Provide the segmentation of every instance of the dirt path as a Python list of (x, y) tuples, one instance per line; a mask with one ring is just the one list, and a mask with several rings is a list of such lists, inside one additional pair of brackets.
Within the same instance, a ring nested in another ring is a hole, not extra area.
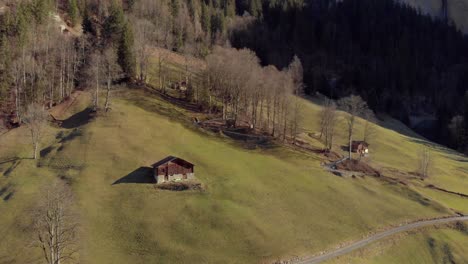
[(296, 263), (300, 264), (313, 264), (320, 263), (327, 260), (340, 256), (347, 254), (355, 250), (363, 247), (371, 243), (382, 239), (392, 235), (410, 230), (417, 228), (435, 225), (441, 224), (445, 224), (458, 221), (468, 221), (468, 215), (466, 216), (461, 216), (429, 220), (421, 221), (397, 227), (374, 235), (344, 247), (327, 253), (322, 255), (308, 258), (302, 260)]

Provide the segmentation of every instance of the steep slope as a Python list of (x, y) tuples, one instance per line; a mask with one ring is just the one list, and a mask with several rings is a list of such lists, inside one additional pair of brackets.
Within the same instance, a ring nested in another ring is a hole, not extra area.
[(328, 264), (369, 264), (373, 263), (384, 264), (399, 263), (412, 264), (427, 263), (425, 264), (452, 263), (466, 263), (468, 255), (465, 249), (468, 247), (468, 233), (462, 230), (452, 229), (445, 227), (441, 227), (436, 229), (430, 228), (416, 232), (411, 232), (393, 237), (381, 242), (378, 242), (364, 249), (352, 253), (347, 256), (324, 262)]
[[(81, 209), (80, 259), (85, 263), (147, 263), (151, 262), (172, 263), (255, 263), (317, 252), (346, 241), (358, 239), (370, 231), (407, 221), (452, 214), (448, 209), (403, 185), (390, 184), (371, 177), (348, 179), (337, 177), (324, 171), (320, 166), (320, 158), (314, 154), (301, 153), (284, 147), (270, 149), (246, 150), (230, 140), (200, 132), (184, 120), (187, 112), (155, 97), (136, 91), (122, 92), (115, 101), (111, 112), (88, 123), (77, 120), (86, 103), (78, 102), (72, 110), (77, 114), (66, 113), (79, 125), (67, 129), (49, 128), (38, 168), (33, 160), (22, 159), (19, 164), (7, 162), (1, 164), (0, 188), (8, 188), (0, 202), (0, 231), (4, 239), (0, 241), (0, 261), (28, 262), (40, 257), (39, 250), (26, 246), (32, 241), (28, 212), (34, 205), (40, 187), (58, 175), (71, 182)], [(196, 164), (196, 175), (206, 187), (206, 191), (181, 193), (157, 190), (150, 184), (139, 183), (137, 172), (168, 155), (182, 156)], [(375, 163), (411, 169), (414, 156), (401, 150), (414, 148), (420, 143), (387, 129), (379, 128), (382, 135), (377, 142), (382, 145), (378, 151), (386, 154), (376, 158)], [(30, 152), (27, 142), (27, 130), (20, 128), (0, 137), (0, 155), (28, 157)], [(308, 129), (315, 130), (315, 116), (320, 107), (304, 100)], [(445, 187), (462, 187), (467, 183), (456, 175), (434, 176), (434, 181), (448, 182)], [(444, 150), (436, 149), (438, 160), (446, 162), (447, 171), (455, 171), (460, 164), (449, 160), (456, 154), (447, 154)], [(11, 189), (15, 194), (5, 199)]]

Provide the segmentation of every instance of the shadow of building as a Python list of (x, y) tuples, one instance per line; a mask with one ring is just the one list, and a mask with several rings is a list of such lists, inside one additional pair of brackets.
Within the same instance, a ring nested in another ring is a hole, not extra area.
[(155, 180), (153, 176), (153, 169), (149, 167), (141, 167), (114, 182), (112, 185), (129, 183), (146, 184), (150, 184), (155, 183)]

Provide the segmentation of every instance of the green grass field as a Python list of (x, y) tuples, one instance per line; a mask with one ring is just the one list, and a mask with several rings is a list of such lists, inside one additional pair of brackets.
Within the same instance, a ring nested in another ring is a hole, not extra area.
[[(83, 93), (57, 117), (68, 120), (64, 128), (48, 127), (41, 148), (41, 158), (37, 162), (28, 158), (32, 156), (28, 130), (24, 127), (13, 130), (0, 137), (0, 243), (0, 263), (29, 263), (41, 259), (40, 250), (31, 246), (35, 236), (31, 232), (31, 213), (39, 194), (40, 187), (59, 177), (71, 183), (80, 213), (79, 261), (83, 263), (257, 263), (290, 258), (297, 255), (308, 255), (334, 247), (338, 244), (359, 239), (371, 232), (404, 222), (453, 214), (454, 210), (468, 213), (467, 199), (425, 188), (429, 184), (461, 193), (468, 191), (467, 158), (445, 148), (426, 141), (395, 120), (389, 119), (382, 121), (371, 141), (371, 155), (366, 161), (389, 177), (402, 178), (409, 186), (392, 183), (371, 177), (348, 179), (335, 176), (321, 169), (321, 156), (296, 151), (288, 147), (275, 145), (271, 148), (250, 150), (243, 148), (239, 142), (202, 131), (191, 123), (190, 117), (195, 114), (141, 91), (124, 89), (116, 92), (111, 111), (89, 122), (83, 118), (83, 112), (91, 101), (90, 94)], [(152, 184), (142, 183), (141, 172), (146, 171), (151, 164), (169, 155), (179, 156), (194, 163), (197, 178), (203, 183), (206, 191), (172, 192), (155, 189)], [(319, 131), (317, 120), (320, 106), (304, 98), (303, 103), (303, 138), (320, 148), (322, 144), (306, 134)], [(424, 181), (406, 177), (417, 168), (417, 152), (423, 144), (430, 147), (434, 162), (434, 168), (430, 177)], [(184, 73), (182, 64), (187, 62), (184, 57), (171, 53), (165, 55), (168, 79), (179, 80)], [(378, 254), (368, 254), (379, 261), (391, 262), (397, 258), (404, 260), (406, 253), (399, 254), (385, 250)], [(340, 120), (334, 150), (346, 154), (340, 148), (346, 144), (344, 120)], [(410, 247), (423, 247), (424, 234), (404, 241)], [(454, 235), (447, 238), (437, 233), (437, 239), (458, 246), (458, 241), (466, 237)], [(362, 120), (358, 121), (355, 139), (360, 139), (362, 133)], [(201, 67), (200, 61), (190, 61), (191, 70)], [(157, 75), (158, 69), (154, 67), (149, 71), (153, 77)], [(158, 84), (157, 78), (151, 78), (151, 83)]]
[[(340, 243), (361, 238), (370, 232), (403, 222), (452, 214), (448, 207), (467, 212), (466, 199), (443, 195), (424, 188), (424, 184), (433, 183), (448, 189), (462, 192), (468, 190), (466, 163), (456, 161), (464, 157), (432, 144), (436, 167), (433, 175), (422, 184), (416, 180), (413, 187), (390, 183), (371, 177), (352, 179), (337, 177), (320, 168), (321, 157), (279, 146), (269, 149), (247, 150), (232, 140), (200, 131), (190, 123), (187, 112), (138, 90), (117, 92), (111, 111), (90, 122), (77, 122), (81, 126), (64, 128), (48, 127), (39, 161), (28, 159), (32, 154), (27, 131), (23, 126), (0, 137), (0, 160), (10, 157), (19, 157), (24, 159), (0, 164), (0, 198), (0, 263), (28, 263), (41, 258), (39, 250), (31, 246), (34, 236), (31, 232), (31, 211), (39, 194), (38, 189), (58, 176), (71, 182), (80, 210), (80, 263), (257, 263), (290, 258), (296, 255), (309, 255), (335, 246)], [(169, 155), (179, 156), (194, 163), (197, 178), (205, 185), (206, 191), (175, 192), (156, 190), (153, 185), (142, 183), (136, 172)], [(415, 170), (416, 151), (420, 145), (429, 143), (380, 127), (372, 144), (376, 146), (369, 162), (379, 168), (397, 168), (402, 171)], [(321, 107), (304, 100), (304, 128), (308, 131), (317, 131), (316, 115)], [(62, 117), (77, 117), (91, 100), (84, 94)], [(467, 243), (467, 237), (452, 235), (450, 244), (460, 247)], [(392, 263), (394, 255), (390, 251), (376, 256)], [(337, 147), (344, 143), (343, 130), (338, 129)], [(412, 240), (408, 245), (421, 246)], [(135, 183), (119, 183), (119, 180), (130, 181)], [(447, 240), (441, 235), (441, 241)]]
[(468, 258), (468, 253), (466, 249), (468, 246), (468, 233), (452, 229), (442, 227), (436, 229), (432, 228), (401, 234), (379, 242), (374, 243), (364, 249), (358, 250), (345, 256), (326, 262), (328, 264), (369, 264), (373, 263), (378, 264), (391, 264), (396, 263), (415, 264), (426, 263), (424, 264), (455, 263), (465, 263)]

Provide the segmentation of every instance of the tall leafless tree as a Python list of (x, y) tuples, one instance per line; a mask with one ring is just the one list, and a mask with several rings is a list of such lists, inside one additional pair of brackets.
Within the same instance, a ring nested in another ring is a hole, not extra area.
[(341, 109), (349, 113), (345, 117), (347, 125), (347, 134), (349, 146), (349, 153), (348, 158), (351, 159), (352, 157), (352, 141), (354, 133), (355, 123), (357, 117), (365, 114), (368, 110), (367, 103), (359, 96), (351, 95), (340, 99), (338, 103)]
[(319, 123), (321, 130), (320, 138), (323, 140), (326, 150), (331, 150), (333, 145), (333, 141), (335, 133), (335, 130), (337, 119), (336, 105), (333, 101), (329, 101), (322, 109), (319, 114)]
[(372, 143), (377, 132), (376, 127), (374, 123), (377, 119), (372, 111), (368, 110), (364, 113), (363, 118), (365, 119), (364, 123), (363, 132), (363, 141), (367, 142), (368, 143)]
[(75, 259), (77, 250), (77, 237), (78, 219), (74, 209), (73, 198), (70, 188), (63, 182), (58, 180), (53, 183), (42, 190), (42, 195), (34, 212), (34, 225), (35, 235), (34, 244), (42, 250), (44, 260), (49, 264), (56, 264), (69, 263)]
[(428, 148), (424, 146), (425, 147), (421, 147), (418, 153), (418, 172), (420, 176), (425, 178), (429, 177), (432, 165), (432, 158)]
[(150, 51), (151, 53), (150, 45), (154, 38), (154, 26), (149, 20), (143, 19), (139, 19), (135, 18), (131, 21), (134, 26), (135, 38), (135, 51), (139, 73), (138, 72), (139, 80), (144, 84), (147, 80), (148, 70), (151, 56)]
[(27, 125), (29, 129), (31, 137), (33, 149), (33, 159), (37, 159), (38, 148), (42, 137), (44, 129), (47, 124), (48, 116), (49, 116), (48, 111), (44, 110), (42, 106), (36, 103), (32, 103), (34, 104), (29, 105), (26, 112), (24, 116), (24, 121)]
[(117, 55), (115, 49), (111, 48), (109, 48), (104, 51), (104, 68), (106, 79), (107, 88), (105, 104), (105, 111), (109, 111), (110, 106), (112, 83), (117, 76), (122, 72), (120, 67), (118, 63), (117, 62)]
[(95, 111), (99, 108), (99, 94), (101, 78), (102, 66), (102, 56), (101, 52), (97, 51), (95, 53), (91, 55), (89, 62), (88, 61), (89, 66), (87, 74), (89, 83), (90, 87), (94, 81), (95, 88), (94, 97), (93, 103)]
[(300, 98), (303, 94), (304, 90), (303, 77), (303, 69), (302, 64), (300, 60), (297, 56), (294, 56), (293, 60), (288, 68), (288, 72), (291, 77), (293, 85), (293, 96), (294, 94), (293, 103), (293, 107), (291, 121), (291, 135), (294, 143), (295, 139), (296, 141), (296, 137), (300, 132), (300, 124), (302, 121), (302, 102)]

